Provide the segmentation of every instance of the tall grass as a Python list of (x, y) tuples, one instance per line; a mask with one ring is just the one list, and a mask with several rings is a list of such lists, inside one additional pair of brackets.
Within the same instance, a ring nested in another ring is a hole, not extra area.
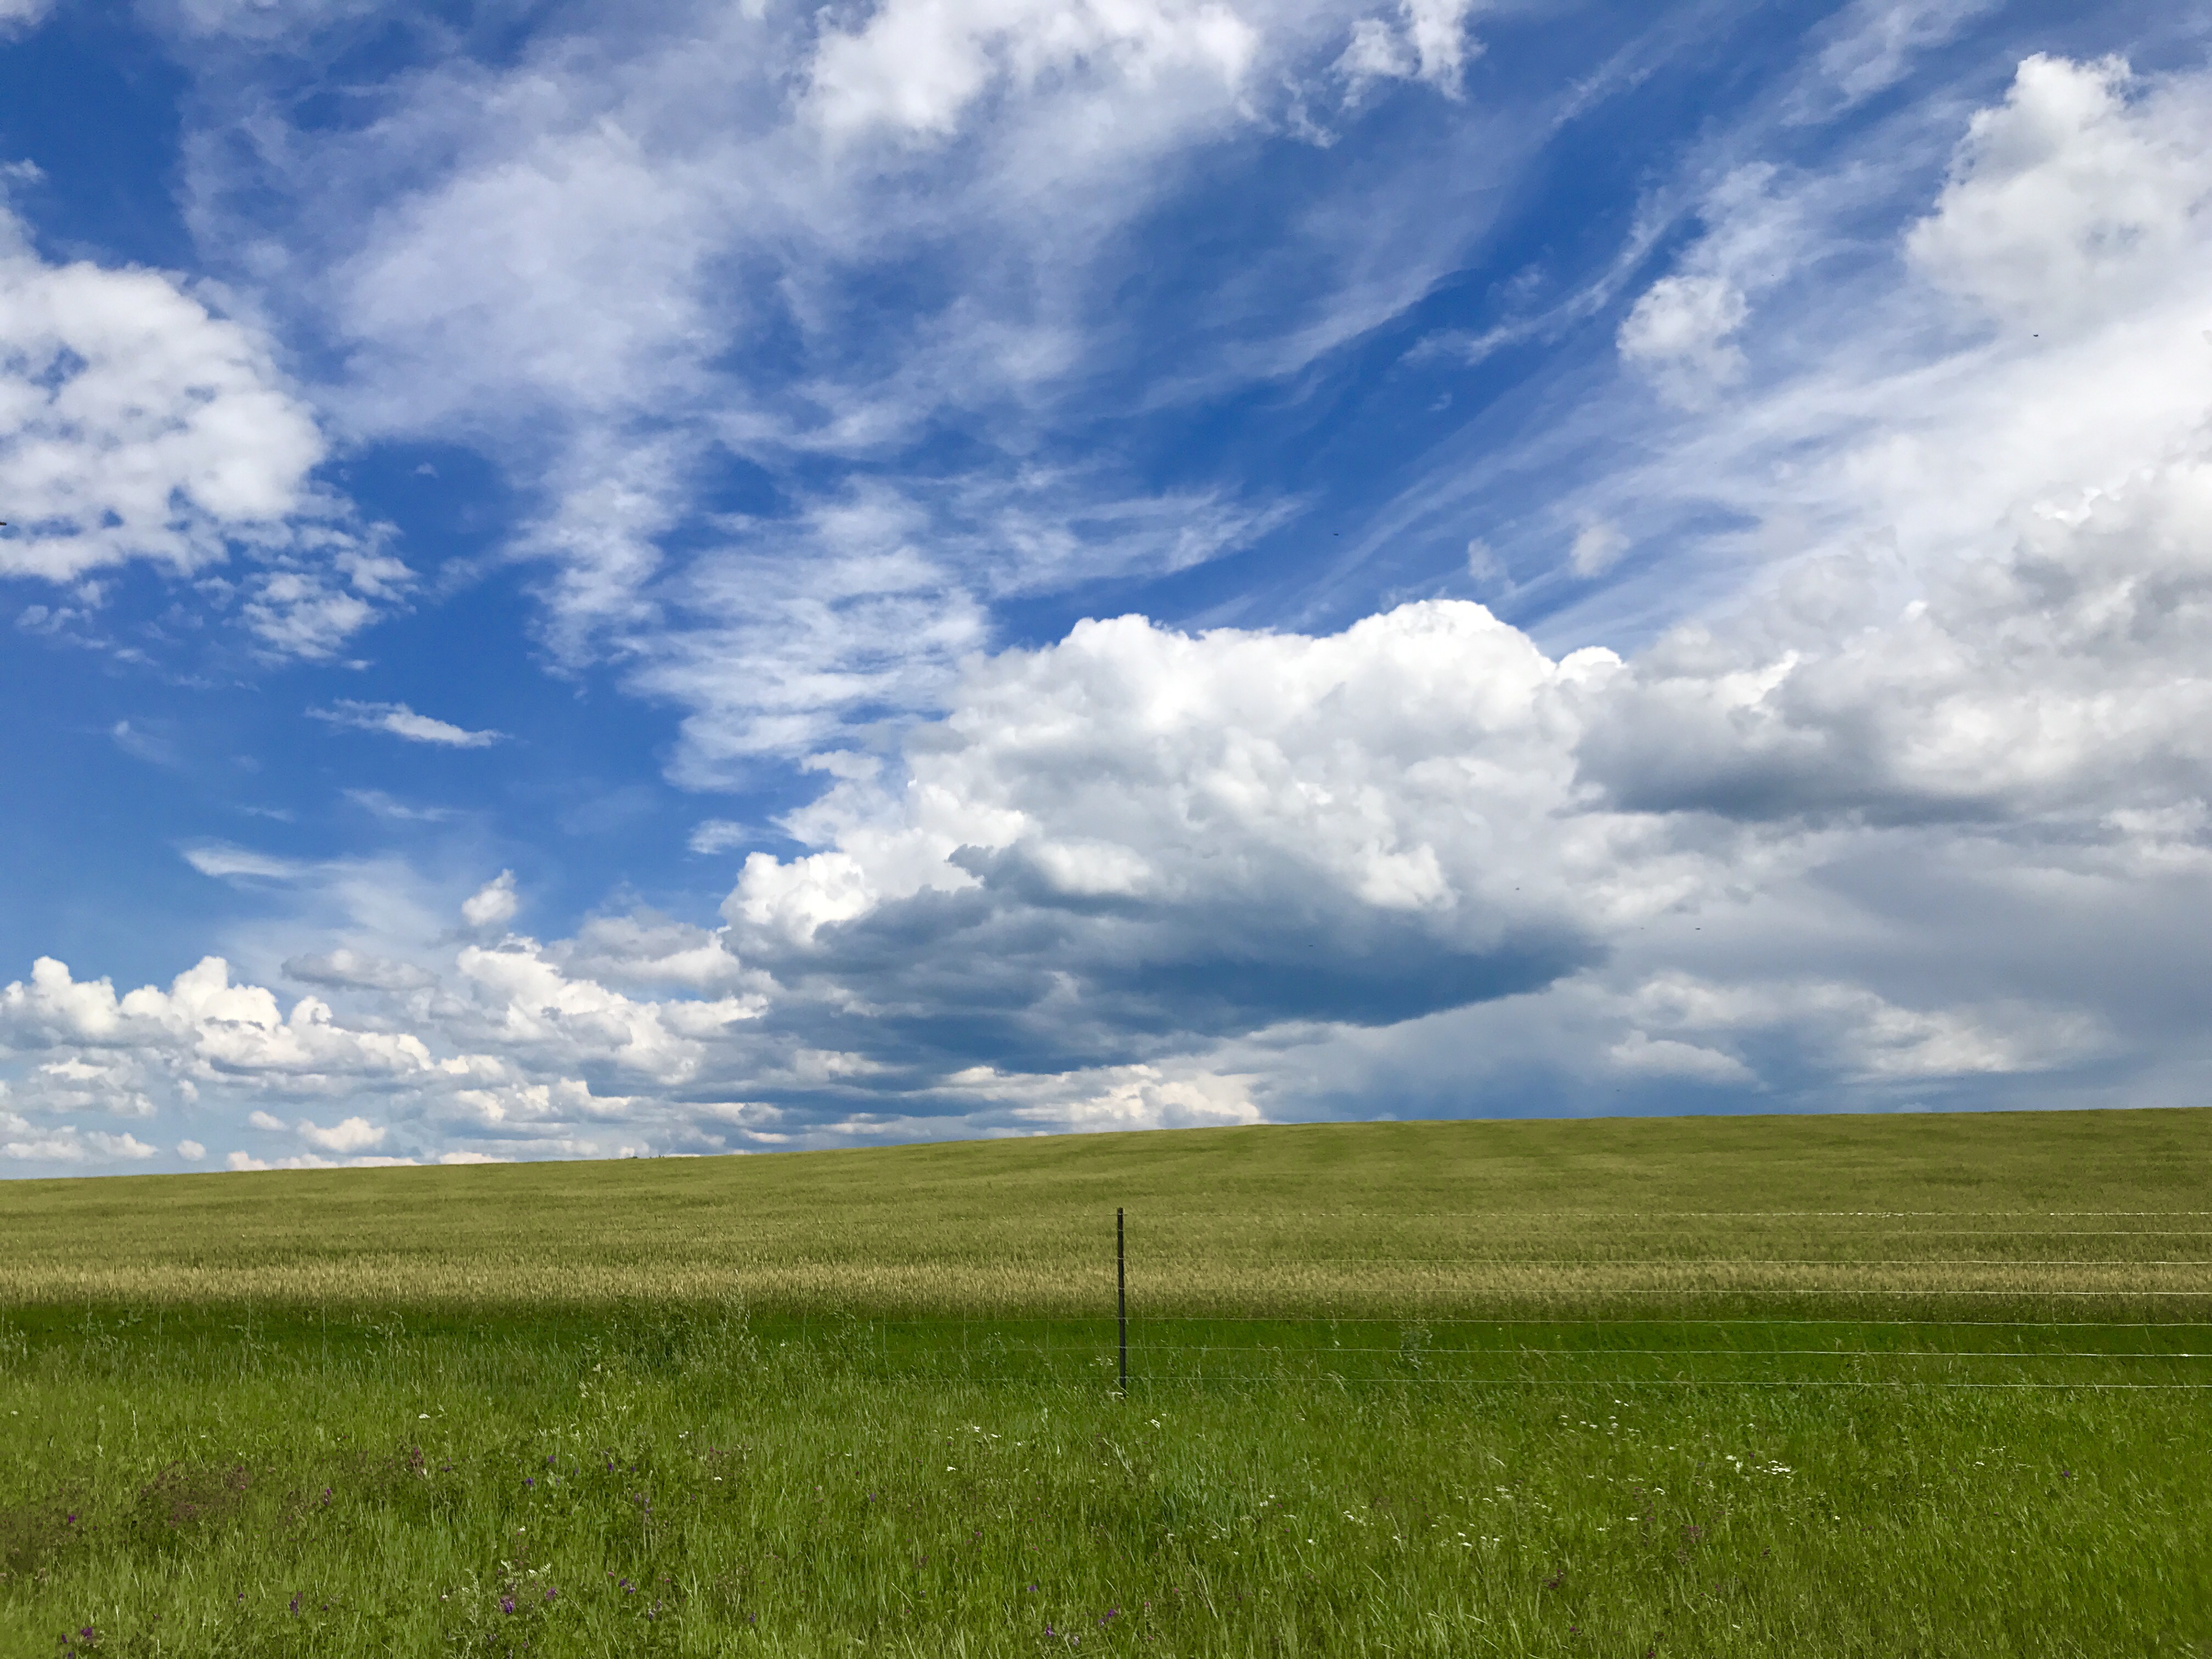
[(143, 1654), (711, 1653), (1641, 1654), (2090, 1655), (2206, 1651), (2212, 1580), (2202, 1483), (2212, 1427), (2199, 1395), (1591, 1388), (1401, 1389), (1283, 1381), (1215, 1387), (985, 1380), (871, 1375), (823, 1332), (810, 1347), (735, 1318), (704, 1325), (640, 1315), (591, 1336), (349, 1331), (325, 1358), (305, 1328), (204, 1344), (108, 1327), (25, 1347), (4, 1388), (14, 1467), (0, 1519), (0, 1650)]
[[(1877, 1656), (2212, 1654), (2212, 1113), (1656, 1124), (1395, 1125), (1042, 1141), (759, 1159), (0, 1185), (0, 1654), (315, 1655), (468, 1653)], [(1115, 1391), (1111, 1246), (1113, 1206), (1131, 1212), (1133, 1384)]]

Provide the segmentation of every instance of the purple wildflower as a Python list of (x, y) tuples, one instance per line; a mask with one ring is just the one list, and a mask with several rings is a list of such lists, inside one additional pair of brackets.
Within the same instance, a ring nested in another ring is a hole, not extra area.
[(515, 1607), (514, 1599), (511, 1595), (501, 1596), (500, 1605), (502, 1614), (514, 1614)]

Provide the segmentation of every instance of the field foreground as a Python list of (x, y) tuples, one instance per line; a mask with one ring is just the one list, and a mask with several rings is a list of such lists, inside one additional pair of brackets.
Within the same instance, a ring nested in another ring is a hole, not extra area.
[[(1362, 1126), (1118, 1136), (714, 1161), (124, 1179), (0, 1185), (0, 1403), (10, 1449), (0, 1492), (0, 1653), (410, 1653), (2211, 1654), (2212, 1112), (1891, 1118)], [(1131, 1388), (1118, 1391), (1112, 1301), (1114, 1206), (1130, 1211)]]

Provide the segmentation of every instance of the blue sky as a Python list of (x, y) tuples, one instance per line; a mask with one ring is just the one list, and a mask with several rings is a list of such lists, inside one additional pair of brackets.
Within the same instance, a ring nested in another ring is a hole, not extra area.
[(1337, 1116), (2185, 1103), (2202, 1097), (2212, 850), (2212, 7), (1883, 0), (1812, 5), (1012, 0), (386, 7), (368, 0), (0, 0), (0, 665), (9, 872), (0, 933), (0, 1173), (749, 1150), (932, 1137)]

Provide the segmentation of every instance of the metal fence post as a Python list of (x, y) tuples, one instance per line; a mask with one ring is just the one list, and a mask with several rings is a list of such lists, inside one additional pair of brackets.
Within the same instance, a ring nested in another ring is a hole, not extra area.
[(1127, 1331), (1126, 1293), (1126, 1263), (1124, 1234), (1124, 1211), (1117, 1206), (1116, 1218), (1117, 1316), (1119, 1333), (1119, 1374), (1121, 1392), (1126, 1395), (1128, 1382)]

